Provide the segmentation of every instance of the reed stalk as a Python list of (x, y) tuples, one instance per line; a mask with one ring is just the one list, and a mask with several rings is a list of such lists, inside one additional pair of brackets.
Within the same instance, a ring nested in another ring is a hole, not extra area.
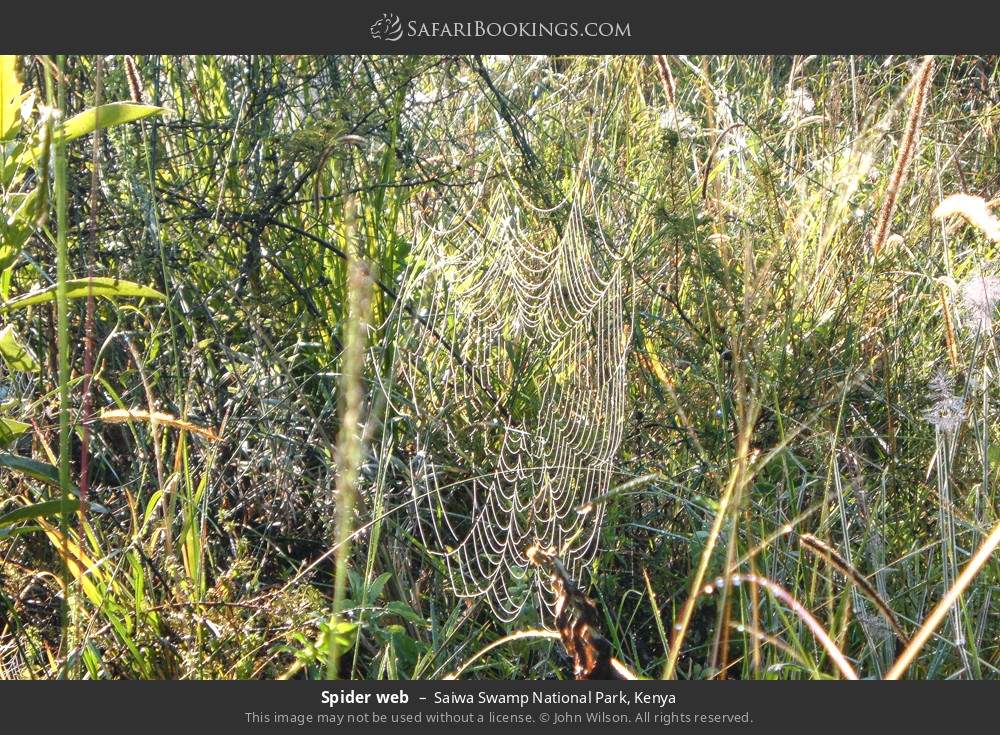
[(346, 325), (342, 369), (340, 381), (341, 397), (340, 426), (337, 439), (337, 456), (338, 472), (335, 487), (336, 514), (336, 546), (333, 612), (326, 673), (329, 679), (337, 678), (340, 657), (343, 653), (337, 633), (342, 617), (347, 581), (347, 570), (351, 546), (350, 541), (354, 520), (354, 512), (357, 499), (357, 485), (362, 455), (362, 416), (364, 397), (363, 373), (366, 351), (368, 323), (371, 305), (372, 275), (355, 242), (355, 206), (352, 201), (345, 214), (345, 228), (348, 258), (348, 281), (349, 315)]
[(872, 243), (873, 252), (877, 256), (885, 244), (897, 205), (898, 197), (914, 154), (928, 92), (933, 75), (934, 56), (926, 56), (915, 74), (913, 99), (904, 133), (884, 197)]

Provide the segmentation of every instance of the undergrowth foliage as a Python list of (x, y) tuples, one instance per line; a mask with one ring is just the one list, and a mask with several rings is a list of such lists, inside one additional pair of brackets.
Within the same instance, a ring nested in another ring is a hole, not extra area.
[[(688, 678), (993, 678), (1000, 674), (997, 383), (1000, 67), (994, 57), (436, 57), (286, 56), (0, 57), (0, 63), (0, 675), (5, 678), (568, 677), (581, 665), (580, 640), (631, 674)], [(555, 624), (570, 589), (585, 627), (568, 657)]]

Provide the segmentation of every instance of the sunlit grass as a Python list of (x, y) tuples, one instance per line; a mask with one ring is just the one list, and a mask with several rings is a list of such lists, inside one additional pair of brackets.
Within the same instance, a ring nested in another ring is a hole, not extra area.
[[(587, 192), (586, 232), (628, 258), (621, 316), (628, 345), (621, 438), (608, 484), (587, 506), (560, 509), (588, 520), (605, 513), (594, 553), (578, 579), (595, 601), (615, 657), (645, 676), (689, 678), (995, 678), (998, 673), (996, 377), (998, 106), (997, 64), (977, 57), (484, 57), (164, 57), (107, 58), (98, 98), (94, 58), (59, 59), (29, 57), (0, 66), (0, 122), (0, 347), (0, 677), (13, 678), (531, 677), (572, 675), (544, 605), (513, 569), (502, 581), (525, 605), (511, 622), (500, 622), (485, 597), (456, 596), (446, 541), (427, 529), (475, 527), (464, 482), (497, 474), (497, 443), (509, 426), (482, 425), (477, 407), (441, 387), (476, 368), (445, 339), (457, 324), (412, 283), (428, 241), (453, 258), (468, 244), (494, 248), (512, 216), (527, 246), (546, 247), (563, 234), (571, 194)], [(539, 362), (511, 348), (475, 374), (506, 417), (533, 417), (543, 402)], [(88, 130), (68, 138), (58, 125), (101, 99), (121, 102), (95, 153)], [(93, 162), (100, 160), (93, 262), (87, 259)], [(83, 421), (89, 431), (88, 504), (78, 502)], [(87, 296), (92, 304), (92, 376), (83, 367)], [(363, 266), (371, 294), (362, 304), (357, 274)], [(432, 519), (427, 499), (444, 499)]]

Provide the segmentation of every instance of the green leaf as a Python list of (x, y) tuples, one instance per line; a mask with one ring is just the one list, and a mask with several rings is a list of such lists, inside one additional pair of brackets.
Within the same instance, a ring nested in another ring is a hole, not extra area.
[(80, 501), (76, 499), (69, 499), (65, 500), (52, 500), (23, 506), (0, 516), (0, 527), (8, 526), (23, 520), (41, 517), (50, 517), (64, 513), (77, 512), (80, 507)]
[(326, 651), (329, 647), (331, 637), (336, 639), (337, 647), (341, 650), (346, 650), (352, 647), (357, 633), (357, 624), (347, 621), (340, 620), (334, 626), (327, 622), (320, 623), (320, 633), (316, 647), (319, 651)]
[(162, 496), (162, 490), (158, 490), (152, 493), (144, 512), (142, 526), (143, 531), (147, 527), (150, 522)]
[(21, 343), (17, 337), (12, 325), (7, 325), (0, 333), (0, 353), (11, 370), (26, 372), (37, 372), (40, 366), (29, 348)]
[(0, 528), (0, 539), (11, 538), (22, 535), (26, 535), (30, 533), (41, 531), (42, 527), (35, 525), (29, 525), (16, 528)]
[(12, 137), (18, 132), (19, 108), (21, 100), (22, 86), (17, 78), (16, 69), (16, 57), (12, 55), (0, 55), (0, 141)]
[(991, 445), (988, 449), (987, 456), (989, 463), (995, 465), (1000, 464), (1000, 446), (996, 445)]
[(420, 654), (420, 647), (418, 641), (410, 637), (404, 626), (398, 625), (390, 625), (385, 629), (388, 634), (390, 644), (397, 665), (401, 671), (412, 671), (415, 664)]
[[(67, 298), (86, 298), (89, 294), (105, 297), (129, 297), (165, 300), (165, 296), (154, 288), (119, 279), (104, 277), (86, 278), (67, 280)], [(52, 285), (46, 288), (23, 294), (0, 305), (0, 313), (5, 313), (17, 309), (53, 301), (56, 299), (56, 286)]]
[[(56, 488), (60, 487), (59, 475), (58, 470), (54, 465), (29, 458), (16, 455), (5, 452), (0, 452), (0, 467), (4, 467)], [(88, 510), (98, 513), (108, 513), (106, 506), (90, 501), (87, 506)], [(72, 485), (69, 492), (77, 498), (80, 498), (80, 490)]]
[(386, 612), (392, 614), (419, 625), (428, 626), (428, 621), (422, 617), (407, 604), (399, 600), (395, 600), (388, 603), (385, 608)]
[(386, 584), (392, 576), (390, 572), (384, 572), (378, 576), (375, 580), (371, 581), (367, 591), (367, 604), (372, 606), (381, 594)]
[(16, 260), (21, 251), (24, 243), (31, 234), (31, 228), (12, 218), (8, 218), (4, 212), (0, 210), (0, 250), (0, 272), (7, 270)]
[(29, 424), (5, 417), (0, 417), (0, 446), (6, 447), (18, 437), (24, 433), (30, 428)]
[[(155, 106), (121, 102), (116, 102), (102, 105), (98, 107), (86, 110), (67, 120), (61, 127), (67, 141), (81, 137), (90, 133), (99, 128), (108, 128), (167, 112), (167, 108)], [(53, 140), (58, 139), (58, 130), (53, 132)]]
[[(34, 230), (39, 203), (39, 186), (28, 192), (15, 192), (8, 190), (0, 199), (0, 276), (4, 276), (0, 284), (0, 297), (7, 299), (9, 295), (11, 275), (8, 271), (20, 255), (25, 242)], [(13, 164), (5, 167), (0, 164), (0, 189), (14, 185), (11, 180), (17, 167)]]
[(29, 458), (2, 452), (0, 452), (0, 467), (5, 467), (54, 487), (60, 487), (58, 470), (55, 466)]
[[(166, 112), (168, 108), (131, 103), (118, 102), (103, 105), (83, 111), (58, 126), (53, 133), (53, 140), (57, 140), (60, 131), (65, 135), (64, 140), (68, 142), (88, 134), (97, 129), (105, 129)], [(29, 164), (32, 159), (39, 160), (44, 154), (42, 145), (37, 145), (24, 151), (18, 158), (18, 162), (23, 165)]]

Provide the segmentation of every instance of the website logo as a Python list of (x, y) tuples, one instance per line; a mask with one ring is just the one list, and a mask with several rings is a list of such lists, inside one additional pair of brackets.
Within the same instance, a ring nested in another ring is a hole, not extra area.
[(389, 41), (397, 41), (403, 36), (403, 29), (401, 21), (398, 15), (391, 13), (383, 13), (382, 17), (370, 26), (370, 32), (373, 39)]

